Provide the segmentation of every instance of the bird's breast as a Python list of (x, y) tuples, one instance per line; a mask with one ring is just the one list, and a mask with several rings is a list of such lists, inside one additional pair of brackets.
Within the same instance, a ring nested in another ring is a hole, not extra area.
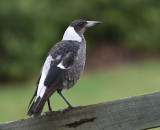
[(79, 79), (84, 69), (85, 62), (86, 58), (86, 45), (84, 42), (83, 45), (81, 45), (79, 49), (73, 65), (72, 65), (68, 71), (64, 76), (63, 85), (63, 89), (68, 89), (74, 86), (75, 84)]

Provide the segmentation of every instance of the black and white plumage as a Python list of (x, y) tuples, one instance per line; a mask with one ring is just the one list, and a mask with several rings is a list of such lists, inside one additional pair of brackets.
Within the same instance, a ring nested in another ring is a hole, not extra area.
[[(37, 88), (29, 104), (29, 109), (27, 115), (36, 117), (40, 115), (42, 111), (46, 101), (48, 101), (49, 109), (51, 112), (52, 108), (51, 110), (49, 99), (52, 94), (56, 91), (60, 94), (60, 95), (66, 102), (71, 109), (71, 105), (65, 98), (62, 94), (61, 91), (73, 87), (80, 77), (84, 68), (86, 56), (86, 42), (83, 35), (84, 32), (87, 28), (95, 25), (100, 23), (102, 22), (96, 21), (75, 20), (77, 21), (72, 22), (65, 32), (62, 41), (61, 41), (54, 46), (53, 47), (49, 52), (37, 82)], [(32, 103), (33, 100), (36, 95), (36, 100)]]

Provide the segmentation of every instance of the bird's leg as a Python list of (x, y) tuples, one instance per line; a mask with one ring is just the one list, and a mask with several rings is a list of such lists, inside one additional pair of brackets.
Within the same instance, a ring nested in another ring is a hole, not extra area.
[(63, 95), (61, 92), (62, 91), (57, 91), (59, 95), (63, 98), (68, 105), (68, 108), (73, 108), (73, 107), (67, 100)]
[(52, 109), (50, 104), (50, 100), (48, 98), (47, 103), (48, 101), (48, 107), (49, 111), (45, 111), (44, 113), (47, 114), (51, 112), (54, 112)]
[(47, 100), (48, 104), (48, 108), (51, 113), (52, 111), (52, 109), (50, 104), (50, 100), (49, 99)]

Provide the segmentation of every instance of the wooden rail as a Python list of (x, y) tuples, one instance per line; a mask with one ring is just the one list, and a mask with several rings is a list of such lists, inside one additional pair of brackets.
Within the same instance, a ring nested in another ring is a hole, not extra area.
[(0, 130), (53, 130), (89, 130), (137, 130), (153, 128), (158, 127), (160, 126), (160, 92), (153, 92), (155, 93), (151, 93), (143, 95), (127, 98), (121, 99), (114, 101), (81, 107), (63, 111), (64, 112), (53, 112), (39, 117), (35, 119), (33, 118), (23, 119), (11, 122), (8, 122), (0, 124)]

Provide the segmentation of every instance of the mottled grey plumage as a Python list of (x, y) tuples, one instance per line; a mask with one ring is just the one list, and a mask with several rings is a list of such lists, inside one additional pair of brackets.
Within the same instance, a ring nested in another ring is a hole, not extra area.
[(61, 91), (73, 87), (80, 77), (83, 71), (85, 63), (86, 55), (86, 42), (83, 35), (84, 31), (89, 27), (99, 23), (101, 23), (97, 21), (93, 21), (77, 20), (73, 22), (72, 22), (70, 26), (67, 29), (63, 37), (62, 41), (61, 41), (54, 46), (53, 47), (49, 52), (46, 60), (43, 67), (39, 78), (37, 84), (37, 88), (29, 104), (29, 107), (34, 97), (37, 96), (35, 101), (34, 101), (27, 114), (27, 115), (31, 116), (33, 113), (35, 118), (36, 117), (40, 115), (42, 111), (46, 101), (48, 101), (49, 109), (50, 111), (51, 109), (49, 99), (49, 98), (56, 90), (60, 95), (64, 100), (65, 100), (69, 107), (73, 107), (71, 105), (65, 98), (62, 94)]
[[(66, 73), (62, 75), (62, 86), (61, 84), (58, 88), (59, 91), (71, 88), (78, 80), (83, 70), (85, 62), (86, 52), (86, 43), (83, 37), (83, 42), (71, 41), (62, 41), (58, 43), (55, 47), (53, 47), (49, 53), (54, 59), (59, 55), (61, 54), (62, 55), (61, 57), (62, 59), (64, 55), (65, 57), (68, 53), (72, 53), (72, 62), (73, 62), (69, 69), (67, 69)], [(64, 63), (65, 65), (65, 62)]]

